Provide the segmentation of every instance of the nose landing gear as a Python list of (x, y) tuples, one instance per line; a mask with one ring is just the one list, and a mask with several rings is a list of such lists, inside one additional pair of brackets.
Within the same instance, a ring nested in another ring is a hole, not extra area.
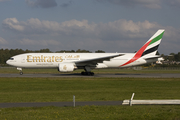
[(20, 71), (20, 73), (18, 74), (23, 75), (22, 68), (18, 68), (16, 69)]
[(21, 70), (19, 74), (22, 75), (23, 75), (23, 72)]

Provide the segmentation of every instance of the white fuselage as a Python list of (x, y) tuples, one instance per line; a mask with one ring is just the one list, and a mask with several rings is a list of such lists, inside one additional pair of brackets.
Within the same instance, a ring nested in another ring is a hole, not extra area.
[[(77, 61), (81, 61), (85, 60), (98, 58), (100, 57), (104, 57), (112, 55), (122, 54), (124, 55), (113, 58), (108, 61), (104, 60), (103, 62), (99, 63), (94, 67), (97, 68), (104, 68), (113, 67), (111, 68), (118, 67), (128, 67), (140, 65), (145, 64), (149, 62), (153, 62), (157, 60), (158, 59), (156, 59), (149, 61), (144, 60), (142, 57), (129, 64), (122, 66), (120, 65), (122, 65), (131, 59), (132, 59), (135, 54), (136, 53), (25, 53), (27, 54), (22, 54), (14, 56), (6, 62), (8, 64), (16, 67), (23, 68), (57, 68), (59, 64), (64, 63), (76, 63)], [(78, 67), (85, 66), (85, 63), (79, 64), (77, 62), (76, 66)]]

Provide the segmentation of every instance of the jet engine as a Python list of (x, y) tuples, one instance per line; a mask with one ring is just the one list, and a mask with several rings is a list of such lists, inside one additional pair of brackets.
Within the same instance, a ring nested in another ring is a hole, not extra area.
[(73, 71), (77, 68), (74, 63), (62, 63), (58, 65), (58, 71), (61, 72), (72, 72)]

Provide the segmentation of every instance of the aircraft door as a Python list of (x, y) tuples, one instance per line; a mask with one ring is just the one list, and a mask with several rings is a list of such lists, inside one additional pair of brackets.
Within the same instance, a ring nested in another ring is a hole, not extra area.
[(25, 56), (22, 56), (21, 59), (21, 63), (25, 63)]

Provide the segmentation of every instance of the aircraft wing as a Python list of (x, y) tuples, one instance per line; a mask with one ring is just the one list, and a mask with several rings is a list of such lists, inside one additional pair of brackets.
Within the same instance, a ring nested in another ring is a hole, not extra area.
[(87, 64), (96, 65), (98, 63), (103, 63), (103, 61), (110, 61), (110, 59), (116, 57), (124, 55), (125, 54), (118, 54), (109, 56), (101, 57), (90, 59), (82, 60), (74, 62), (77, 64)]

